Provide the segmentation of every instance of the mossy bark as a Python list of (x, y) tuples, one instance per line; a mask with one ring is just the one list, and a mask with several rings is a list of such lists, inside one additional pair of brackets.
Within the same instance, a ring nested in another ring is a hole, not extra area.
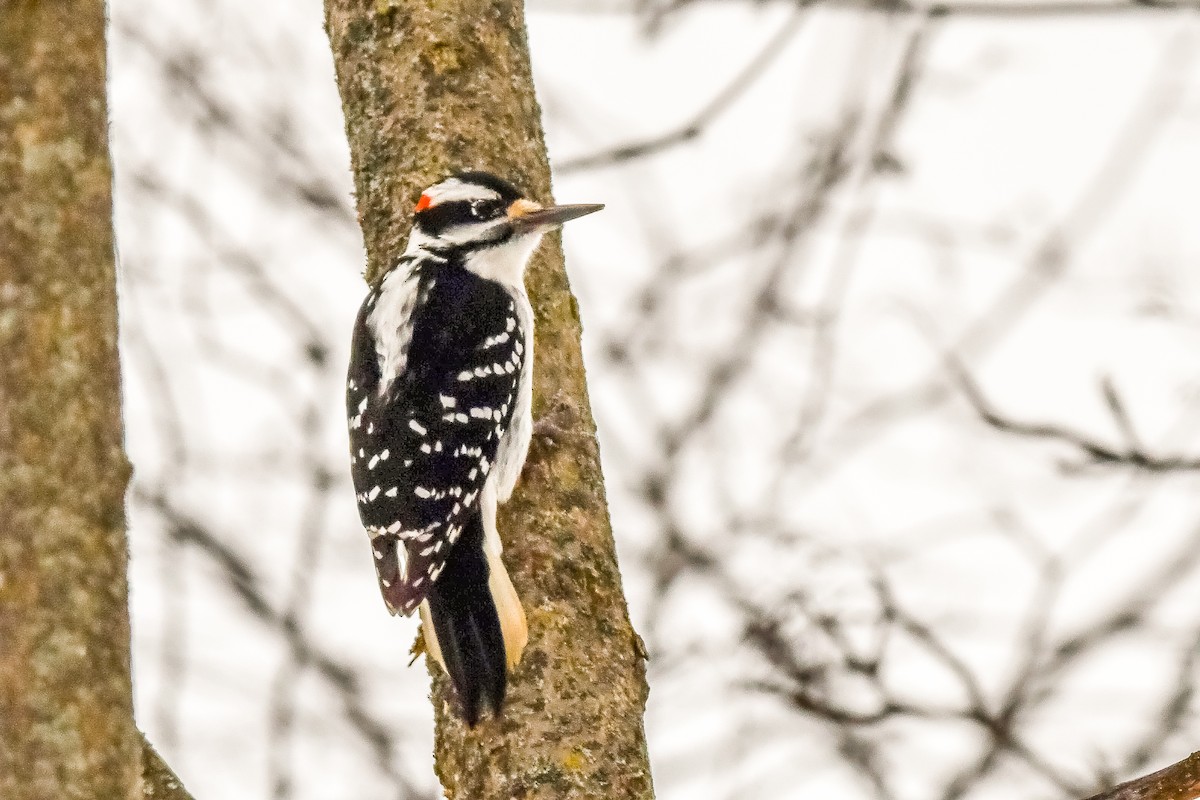
[[(500, 529), (505, 540), (505, 560), (528, 614), (532, 640), (514, 674), (504, 716), (468, 731), (448, 710), (446, 681), (438, 674), (433, 685), (437, 713), (436, 768), (449, 798), (650, 798), (652, 789), (642, 721), (647, 691), (641, 645), (630, 624), (616, 562), (580, 348), (580, 320), (564, 271), (560, 241), (554, 235), (540, 248), (526, 280), (536, 317), (535, 418), (554, 408), (560, 433), (553, 443), (536, 441), (515, 498), (501, 509)], [(469, 0), (326, 0), (327, 28), (332, 45), (352, 157), (359, 215), (368, 256), (367, 280), (379, 277), (402, 251), (419, 191), (457, 168), (484, 168), (520, 184), (535, 200), (550, 201), (550, 174), (531, 75), (521, 2)]]
[(105, 12), (103, 0), (0, 0), (0, 796), (8, 800), (55, 800), (140, 797), (141, 747), (132, 714), (124, 498), (130, 468), (123, 453), (105, 85)]

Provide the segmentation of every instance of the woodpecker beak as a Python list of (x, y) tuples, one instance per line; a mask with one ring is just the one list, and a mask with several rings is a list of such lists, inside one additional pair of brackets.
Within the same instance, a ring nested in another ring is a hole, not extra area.
[(525, 200), (517, 200), (508, 209), (508, 216), (514, 228), (519, 232), (523, 233), (548, 230), (560, 226), (566, 222), (595, 212), (604, 208), (604, 204), (577, 204), (543, 207), (531, 201)]

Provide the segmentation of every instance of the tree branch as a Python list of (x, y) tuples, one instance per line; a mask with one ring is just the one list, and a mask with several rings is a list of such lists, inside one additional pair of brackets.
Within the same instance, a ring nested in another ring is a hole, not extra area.
[(1196, 800), (1200, 795), (1200, 752), (1195, 752), (1183, 760), (1151, 774), (1122, 783), (1107, 791), (1091, 796), (1086, 800)]
[(1101, 384), (1101, 391), (1113, 415), (1115, 423), (1126, 439), (1124, 448), (1112, 446), (1066, 426), (1050, 423), (1025, 422), (1006, 416), (994, 406), (960, 361), (951, 354), (946, 354), (943, 362), (970, 405), (984, 422), (997, 430), (1026, 437), (1059, 441), (1080, 450), (1089, 461), (1100, 464), (1116, 464), (1132, 466), (1151, 472), (1176, 472), (1200, 470), (1200, 458), (1157, 455), (1144, 450), (1135, 433), (1127, 412), (1110, 380), (1106, 377)]
[(562, 174), (615, 165), (652, 155), (679, 144), (699, 137), (707, 126), (724, 113), (739, 98), (758, 81), (799, 31), (807, 17), (798, 10), (733, 79), (690, 119), (672, 130), (662, 134), (620, 144), (592, 154), (564, 160), (556, 165), (556, 173)]
[(194, 800), (178, 777), (157, 752), (143, 733), (141, 737), (142, 751), (142, 795), (145, 800)]
[[(1032, 19), (1067, 17), (1119, 16), (1152, 12), (1177, 12), (1197, 8), (1194, 2), (1167, 0), (953, 0), (946, 2), (933, 2), (926, 4), (913, 0), (799, 0), (797, 5), (804, 7), (815, 6), (881, 13), (910, 12), (916, 11), (938, 16)], [(697, 0), (683, 0), (672, 4), (671, 11), (689, 5), (698, 5)]]
[(927, 10), (931, 16), (939, 16), (1032, 19), (1063, 17), (1081, 17), (1111, 16), (1152, 12), (1178, 12), (1196, 8), (1195, 3), (1181, 2), (1160, 2), (1156, 0), (1019, 0), (995, 2), (991, 0), (963, 0), (959, 2), (936, 2), (926, 5), (908, 0), (834, 0), (829, 4), (839, 7), (882, 12)]

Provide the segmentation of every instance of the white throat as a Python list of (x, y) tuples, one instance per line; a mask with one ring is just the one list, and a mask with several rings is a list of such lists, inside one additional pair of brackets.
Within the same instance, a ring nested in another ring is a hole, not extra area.
[(530, 233), (514, 236), (502, 244), (470, 252), (464, 260), (465, 268), (482, 278), (488, 279), (524, 292), (524, 274), (529, 261), (542, 239), (542, 233)]

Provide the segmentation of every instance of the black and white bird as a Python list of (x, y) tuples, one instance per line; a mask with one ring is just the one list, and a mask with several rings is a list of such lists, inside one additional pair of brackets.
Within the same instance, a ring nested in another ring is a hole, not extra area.
[(520, 474), (532, 435), (533, 312), (524, 285), (524, 271), (543, 234), (567, 221), (602, 209), (601, 205), (540, 206), (507, 182), (485, 172), (462, 172), (425, 190), (416, 205), (413, 229), (404, 255), (369, 291), (355, 322), (348, 375), (347, 402), (352, 474), (360, 517), (370, 539), (380, 587), (389, 612), (407, 615), (420, 607), (426, 650), (450, 675), (464, 720), (474, 726), (483, 708), (501, 711), (509, 669), (515, 666), (527, 641), (525, 613), (500, 557), (502, 546), (496, 527), (496, 504), (509, 498)]

